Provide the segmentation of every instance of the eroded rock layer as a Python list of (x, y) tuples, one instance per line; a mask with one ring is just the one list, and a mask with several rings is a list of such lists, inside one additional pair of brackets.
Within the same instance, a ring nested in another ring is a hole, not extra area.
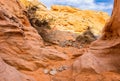
[[(36, 30), (30, 25), (28, 20), (25, 15), (24, 10), (19, 2), (15, 0), (11, 0), (7, 1), (1, 0), (0, 3), (1, 3), (0, 8), (0, 26), (0, 51), (1, 49), (0, 54), (1, 58), (9, 64), (13, 66), (16, 66), (19, 70), (20, 68), (25, 69), (32, 70), (36, 68), (35, 64), (30, 62), (30, 61), (34, 61), (30, 59), (33, 58), (31, 55), (36, 54), (36, 55), (40, 54), (40, 48), (43, 44), (42, 39), (38, 34)], [(29, 66), (33, 66), (33, 67), (28, 69)]]

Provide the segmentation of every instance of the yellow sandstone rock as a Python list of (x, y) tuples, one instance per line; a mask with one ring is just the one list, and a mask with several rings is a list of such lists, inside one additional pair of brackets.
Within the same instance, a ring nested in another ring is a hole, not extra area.
[[(109, 15), (105, 12), (98, 11), (88, 10), (81, 10), (77, 8), (75, 8), (68, 6), (55, 5), (51, 6), (51, 9), (49, 10), (41, 3), (36, 0), (35, 1), (29, 0), (21, 0), (23, 4), (27, 6), (26, 7), (33, 5), (39, 6), (38, 7), (38, 9), (35, 14), (37, 18), (41, 20), (45, 20), (49, 22), (50, 22), (50, 27), (53, 28), (58, 29), (56, 30), (69, 31), (76, 33), (83, 33), (88, 27), (91, 28), (91, 29), (95, 36), (96, 34), (97, 36), (101, 34), (102, 29), (104, 26), (106, 22), (109, 18)], [(42, 7), (39, 7), (40, 6)]]
[(60, 30), (67, 30), (80, 33), (84, 31), (89, 27), (90, 27), (93, 32), (93, 33), (97, 35), (101, 33), (101, 31), (104, 26), (106, 21), (109, 17), (107, 13), (103, 12), (99, 12), (90, 10), (81, 10), (67, 6), (54, 5), (50, 8), (52, 8), (51, 11), (56, 17), (55, 17), (56, 19), (54, 20), (57, 20), (52, 23), (53, 26), (58, 28)]

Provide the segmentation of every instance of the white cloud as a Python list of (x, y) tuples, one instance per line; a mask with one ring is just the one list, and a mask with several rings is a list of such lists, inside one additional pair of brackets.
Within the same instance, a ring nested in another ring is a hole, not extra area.
[(93, 0), (61, 0), (59, 1), (63, 1), (75, 3), (93, 3), (95, 1)]
[(49, 7), (54, 4), (67, 5), (73, 6), (81, 9), (87, 9), (98, 10), (102, 10), (108, 12), (109, 14), (112, 9), (113, 5), (113, 3), (98, 3), (100, 4), (95, 3), (95, 0), (39, 0), (42, 2), (48, 7)]

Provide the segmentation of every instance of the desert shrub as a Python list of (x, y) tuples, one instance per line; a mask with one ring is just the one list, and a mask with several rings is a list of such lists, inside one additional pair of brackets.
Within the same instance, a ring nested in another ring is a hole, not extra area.
[[(41, 15), (40, 12), (41, 13), (40, 9), (41, 10), (39, 6), (40, 5), (45, 6), (43, 5), (39, 2), (36, 0), (21, 0), (21, 2), (25, 5), (26, 9), (26, 14), (30, 22), (33, 27), (45, 27), (50, 28), (50, 23), (52, 20), (52, 18), (48, 18), (40, 16)], [(36, 12), (38, 12), (39, 10), (39, 13), (40, 14), (36, 14)]]

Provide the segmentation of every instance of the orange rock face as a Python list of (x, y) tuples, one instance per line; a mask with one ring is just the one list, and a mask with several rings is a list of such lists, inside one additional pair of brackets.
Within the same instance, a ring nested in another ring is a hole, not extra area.
[[(36, 65), (27, 61), (34, 57), (31, 57), (31, 55), (36, 54), (40, 54), (40, 47), (43, 45), (42, 38), (40, 37), (35, 29), (31, 27), (28, 20), (25, 15), (24, 10), (21, 5), (18, 1), (14, 0), (7, 1), (1, 0), (0, 3), (4, 5), (1, 5), (0, 8), (0, 14), (1, 12), (0, 19), (1, 17), (0, 28), (1, 32), (0, 33), (0, 50), (1, 58), (11, 65), (14, 66), (15, 66), (19, 69), (23, 69), (34, 70), (36, 67)], [(31, 69), (30, 66), (33, 66)], [(11, 6), (10, 8), (8, 7)], [(29, 56), (30, 54), (30, 58)]]

